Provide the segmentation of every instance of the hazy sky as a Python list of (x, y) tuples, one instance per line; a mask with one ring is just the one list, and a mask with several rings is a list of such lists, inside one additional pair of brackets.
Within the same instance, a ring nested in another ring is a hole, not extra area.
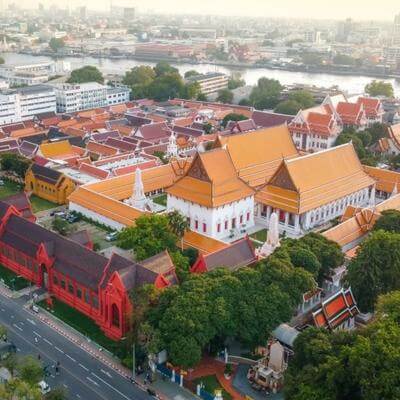
[[(233, 15), (249, 15), (271, 17), (295, 17), (300, 18), (339, 19), (351, 17), (357, 20), (368, 20), (372, 19), (387, 20), (393, 20), (395, 14), (400, 13), (400, 0), (338, 0), (332, 1), (312, 0), (188, 0), (64, 0), (41, 0), (46, 5), (53, 3), (61, 6), (70, 3), (74, 7), (78, 5), (86, 5), (90, 8), (109, 9), (110, 4), (125, 6), (134, 6), (143, 11), (151, 9), (168, 13), (191, 13)], [(32, 6), (36, 6), (39, 0), (20, 0), (15, 3)]]

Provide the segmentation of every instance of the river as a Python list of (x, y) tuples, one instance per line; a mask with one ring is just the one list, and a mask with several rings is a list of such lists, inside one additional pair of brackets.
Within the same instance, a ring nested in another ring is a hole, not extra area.
[[(279, 80), (283, 84), (305, 84), (314, 85), (322, 87), (330, 87), (334, 85), (338, 85), (340, 89), (350, 94), (355, 94), (362, 93), (366, 84), (372, 81), (371, 77), (347, 75), (346, 76), (340, 75), (317, 73), (308, 73), (265, 69), (267, 68), (231, 68), (209, 64), (201, 64), (197, 65), (187, 64), (171, 64), (178, 68), (182, 75), (189, 70), (194, 69), (202, 73), (219, 71), (218, 72), (229, 74), (236, 72), (240, 73), (248, 85), (255, 85), (260, 77), (266, 77)], [(122, 73), (131, 68), (138, 65), (148, 65), (155, 66), (153, 62), (140, 61), (129, 59), (113, 59), (86, 57), (64, 57), (64, 61), (70, 61), (73, 69), (86, 65), (94, 65), (106, 73)], [(6, 62), (11, 64), (26, 63), (31, 63), (51, 60), (51, 57), (29, 55), (13, 53), (4, 53), (3, 56)], [(394, 88), (396, 97), (400, 97), (400, 81), (393, 79), (387, 79), (386, 81), (392, 83)]]

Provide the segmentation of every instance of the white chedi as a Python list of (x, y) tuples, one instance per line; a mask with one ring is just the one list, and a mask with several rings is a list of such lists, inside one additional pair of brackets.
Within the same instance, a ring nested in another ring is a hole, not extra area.
[(257, 249), (257, 254), (262, 257), (267, 257), (272, 254), (275, 249), (280, 246), (279, 233), (279, 221), (277, 213), (273, 212), (270, 217), (269, 226), (267, 235), (267, 239), (261, 248)]
[(140, 168), (137, 168), (135, 172), (135, 177), (134, 188), (132, 196), (130, 200), (130, 204), (134, 207), (138, 209), (144, 210), (146, 206), (147, 202), (147, 199), (144, 192), (144, 188), (142, 178), (142, 172)]
[(167, 147), (167, 152), (166, 152), (168, 157), (177, 157), (178, 155), (178, 148), (176, 140), (176, 136), (174, 131), (171, 131), (171, 135), (170, 135)]

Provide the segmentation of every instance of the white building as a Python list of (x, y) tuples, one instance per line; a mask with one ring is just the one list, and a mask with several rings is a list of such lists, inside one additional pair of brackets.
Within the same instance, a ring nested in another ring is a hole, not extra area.
[(197, 154), (186, 175), (165, 191), (168, 195), (167, 202), (167, 211), (177, 210), (186, 217), (191, 230), (216, 239), (221, 239), (240, 234), (254, 225), (254, 190), (239, 178), (227, 151), (221, 148), (206, 152)]
[(32, 119), (36, 115), (51, 112), (56, 112), (56, 98), (54, 90), (52, 87), (44, 85), (35, 85), (17, 89), (4, 91), (0, 92), (0, 124), (7, 124)]
[(186, 80), (189, 82), (197, 82), (200, 86), (201, 91), (204, 95), (208, 95), (212, 93), (216, 93), (223, 89), (227, 89), (228, 87), (229, 77), (222, 73), (206, 73), (208, 74), (203, 74), (192, 76)]
[(90, 83), (74, 84), (57, 84), (53, 85), (56, 91), (57, 105), (57, 111), (60, 113), (68, 113), (108, 106), (109, 105), (124, 103), (129, 100), (129, 89), (125, 88), (111, 88), (105, 85), (100, 84), (96, 82), (88, 82)]

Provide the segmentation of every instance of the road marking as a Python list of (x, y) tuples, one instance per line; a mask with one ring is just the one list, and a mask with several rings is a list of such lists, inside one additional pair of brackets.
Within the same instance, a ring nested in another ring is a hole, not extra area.
[(36, 326), (36, 323), (32, 320), (28, 318), (27, 321), (33, 325)]
[(100, 371), (104, 374), (108, 376), (110, 378), (112, 378), (111, 374), (108, 372), (102, 369)]
[(50, 341), (45, 338), (42, 339), (47, 343), (52, 346), (53, 345)]
[(77, 399), (78, 398), (82, 398), (81, 397), (79, 394), (76, 394)]
[(64, 382), (63, 385), (65, 388), (68, 388), (68, 384), (67, 386)]
[(130, 398), (125, 395), (117, 389), (101, 378), (96, 375), (96, 374), (92, 372), (91, 374), (104, 384), (108, 386), (108, 387), (112, 389), (121, 396), (128, 400), (132, 400)]
[(16, 349), (18, 353), (19, 351), (20, 353), (21, 349), (17, 347)]
[(99, 384), (95, 381), (89, 377), (86, 377), (86, 379), (97, 386), (99, 386)]
[(64, 354), (64, 351), (63, 350), (56, 346), (55, 345), (55, 349), (61, 353)]
[(72, 357), (70, 355), (66, 354), (66, 358), (67, 357), (74, 362), (76, 362), (76, 360)]
[(23, 329), (17, 325), (15, 324), (13, 324), (14, 327), (20, 331), (23, 332)]
[(80, 363), (78, 365), (82, 368), (87, 371), (89, 371), (89, 369)]
[(38, 337), (41, 338), (43, 337), (38, 333), (35, 331), (33, 331), (33, 334)]

